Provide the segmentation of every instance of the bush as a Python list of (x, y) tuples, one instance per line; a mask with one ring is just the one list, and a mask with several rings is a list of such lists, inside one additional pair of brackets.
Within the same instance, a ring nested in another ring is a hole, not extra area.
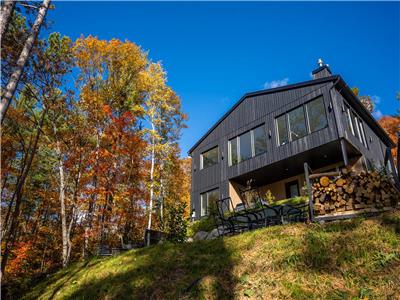
[(166, 208), (166, 230), (168, 234), (167, 239), (172, 242), (177, 243), (181, 243), (185, 242), (187, 235), (188, 221), (185, 217), (186, 203), (182, 203), (177, 205), (171, 205)]
[(208, 232), (214, 229), (215, 225), (214, 219), (210, 216), (207, 216), (199, 220), (191, 222), (189, 225), (188, 236), (194, 236), (197, 232), (201, 231), (205, 231)]

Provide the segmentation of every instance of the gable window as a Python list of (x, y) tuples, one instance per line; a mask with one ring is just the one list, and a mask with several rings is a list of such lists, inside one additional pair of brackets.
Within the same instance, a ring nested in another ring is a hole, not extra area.
[(285, 114), (277, 118), (276, 119), (276, 123), (278, 135), (278, 144), (281, 145), (288, 143), (288, 135), (286, 121), (286, 116)]
[(294, 141), (316, 131), (320, 130), (328, 126), (327, 118), (325, 108), (323, 97), (321, 96), (305, 104), (299, 106), (282, 115), (275, 117), (278, 145), (285, 145), (290, 141)]
[(230, 166), (234, 165), (242, 161), (246, 160), (255, 156), (263, 153), (267, 151), (267, 142), (265, 128), (264, 124), (263, 124), (228, 141), (228, 162)]
[(210, 204), (212, 204), (219, 200), (219, 190), (217, 189), (216, 189), (200, 194), (200, 205), (201, 203), (200, 215), (201, 217), (205, 216), (209, 214), (209, 210)]
[(218, 146), (217, 146), (201, 154), (200, 161), (200, 169), (204, 169), (211, 166), (218, 164)]
[(328, 125), (326, 116), (324, 102), (323, 103), (323, 98), (322, 96), (317, 98), (306, 104), (307, 117), (308, 117), (309, 130), (311, 133), (319, 130), (324, 128)]
[(298, 139), (307, 135), (307, 131), (303, 106), (301, 106), (293, 110), (288, 113), (290, 138), (292, 142), (297, 139)]

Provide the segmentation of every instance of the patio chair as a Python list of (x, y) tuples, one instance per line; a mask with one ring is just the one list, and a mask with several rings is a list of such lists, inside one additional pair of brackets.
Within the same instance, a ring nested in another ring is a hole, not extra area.
[(308, 203), (303, 203), (305, 204), (294, 205), (286, 204), (282, 205), (281, 212), (282, 221), (283, 223), (304, 222), (308, 220), (308, 210), (307, 212), (308, 207)]
[(246, 209), (250, 211), (257, 216), (259, 225), (268, 226), (281, 224), (281, 220), (280, 207), (270, 206), (259, 194), (258, 190), (255, 188), (247, 188), (241, 191), (242, 195), (242, 200), (245, 205)]
[[(216, 222), (217, 226), (222, 226), (224, 229), (223, 235), (240, 233), (241, 232), (252, 229), (252, 224), (251, 220), (249, 216), (247, 216), (245, 212), (235, 212), (233, 206), (232, 201), (230, 197), (216, 201), (217, 211), (217, 215)], [(218, 229), (219, 235), (220, 233), (220, 229)]]

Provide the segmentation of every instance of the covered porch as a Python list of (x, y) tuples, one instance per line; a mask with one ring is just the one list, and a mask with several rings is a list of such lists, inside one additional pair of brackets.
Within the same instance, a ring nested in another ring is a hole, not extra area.
[(230, 179), (229, 182), (229, 196), (232, 200), (233, 207), (241, 204), (245, 199), (243, 198), (247, 191), (252, 190), (256, 192), (258, 196), (264, 199), (268, 198), (267, 193), (277, 201), (306, 195), (306, 179), (304, 167), (304, 163), (307, 163), (310, 168), (315, 172), (325, 172), (334, 171), (343, 166), (352, 165), (362, 169), (361, 153), (347, 141), (342, 139), (312, 149), (292, 156), (286, 159), (279, 161), (256, 170)]

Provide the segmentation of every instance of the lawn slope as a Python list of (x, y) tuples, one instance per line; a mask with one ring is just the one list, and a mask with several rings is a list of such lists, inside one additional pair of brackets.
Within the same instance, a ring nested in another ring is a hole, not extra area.
[(57, 273), (35, 287), (24, 298), (29, 299), (191, 299), (240, 299), (244, 298), (259, 299), (400, 299), (400, 212), (395, 212), (375, 219), (359, 219), (323, 224), (297, 224), (272, 227), (254, 231), (232, 237), (181, 245), (176, 245), (168, 243), (148, 248), (130, 251), (115, 257), (91, 260), (85, 263), (79, 263)]

